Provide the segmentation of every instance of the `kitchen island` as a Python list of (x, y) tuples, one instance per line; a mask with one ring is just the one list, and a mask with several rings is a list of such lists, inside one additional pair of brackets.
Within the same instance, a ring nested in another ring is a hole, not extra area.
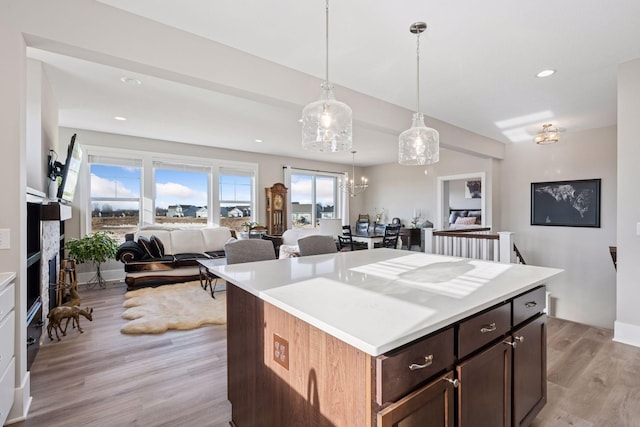
[[(436, 425), (452, 425), (455, 417), (461, 427), (478, 415), (468, 411), (473, 401), (466, 391), (474, 391), (474, 370), (467, 372), (466, 367), (478, 362), (486, 366), (500, 362), (496, 386), (503, 395), (490, 412), (503, 421), (496, 425), (524, 424), (514, 420), (517, 408), (512, 408), (511, 397), (517, 372), (511, 366), (520, 336), (513, 334), (515, 327), (527, 326), (536, 333), (536, 349), (527, 359), (544, 364), (542, 346), (545, 350), (544, 283), (562, 270), (450, 257), (387, 249), (376, 249), (215, 267), (213, 272), (227, 281), (228, 353), (228, 384), (234, 425), (238, 427), (268, 425), (380, 426), (397, 424), (396, 420), (436, 420)], [(541, 396), (533, 403), (541, 408), (546, 400), (546, 380), (536, 378)], [(486, 353), (494, 347), (497, 356), (485, 363)], [(435, 403), (435, 409), (423, 410), (425, 402)], [(456, 399), (452, 390), (458, 384)], [(481, 388), (491, 385), (482, 380)], [(532, 419), (531, 409), (524, 415)], [(522, 310), (515, 305), (522, 301)]]

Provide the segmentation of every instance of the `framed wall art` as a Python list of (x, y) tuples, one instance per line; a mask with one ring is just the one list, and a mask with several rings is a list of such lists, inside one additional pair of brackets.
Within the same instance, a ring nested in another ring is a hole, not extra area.
[(469, 180), (465, 182), (465, 198), (469, 199), (474, 198), (481, 198), (481, 180)]
[(531, 225), (589, 227), (600, 228), (600, 199), (601, 179), (587, 179), (583, 180), (561, 181), (531, 183)]

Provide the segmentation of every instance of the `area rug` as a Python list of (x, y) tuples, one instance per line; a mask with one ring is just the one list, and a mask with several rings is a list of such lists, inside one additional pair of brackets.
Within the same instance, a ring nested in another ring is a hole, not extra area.
[(198, 281), (197, 281), (150, 288), (144, 288), (126, 293), (123, 305), (127, 309), (122, 315), (123, 319), (131, 320), (120, 329), (123, 334), (156, 334), (165, 332), (169, 330), (185, 330), (194, 329), (206, 324), (226, 324), (226, 292), (217, 292), (214, 300), (209, 292), (202, 289)]

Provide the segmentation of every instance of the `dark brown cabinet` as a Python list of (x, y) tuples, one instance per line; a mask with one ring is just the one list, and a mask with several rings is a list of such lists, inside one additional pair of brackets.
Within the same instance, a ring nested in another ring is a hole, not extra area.
[(511, 345), (504, 342), (499, 342), (457, 366), (457, 372), (459, 381), (458, 392), (458, 427), (488, 426), (497, 427), (506, 427), (511, 425), (511, 372), (512, 352)]
[(513, 338), (517, 345), (513, 350), (513, 427), (528, 426), (546, 403), (547, 393), (546, 368), (546, 315), (542, 314), (529, 323), (513, 332)]
[(419, 427), (423, 426), (442, 427), (454, 427), (454, 384), (453, 373), (450, 372), (412, 393), (378, 413), (377, 422), (378, 427)]
[[(495, 427), (527, 427), (546, 403), (546, 317), (542, 312), (545, 305), (545, 287), (542, 286), (462, 320), (451, 327), (397, 351), (378, 357), (376, 361), (376, 403), (382, 407), (390, 404), (377, 413), (377, 426), (450, 426), (452, 422), (451, 413), (456, 420), (456, 427), (490, 426)], [(424, 376), (420, 378), (406, 368), (419, 362), (425, 366), (419, 370)], [(430, 379), (430, 383), (413, 392), (420, 381)], [(454, 369), (435, 380), (431, 378), (449, 369)], [(455, 393), (458, 399), (450, 400)]]

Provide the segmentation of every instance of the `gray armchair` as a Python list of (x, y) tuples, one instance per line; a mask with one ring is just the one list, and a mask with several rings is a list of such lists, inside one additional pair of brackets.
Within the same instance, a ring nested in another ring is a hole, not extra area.
[(298, 239), (298, 243), (300, 256), (305, 256), (322, 254), (335, 253), (338, 251), (333, 236), (325, 235), (311, 235)]

